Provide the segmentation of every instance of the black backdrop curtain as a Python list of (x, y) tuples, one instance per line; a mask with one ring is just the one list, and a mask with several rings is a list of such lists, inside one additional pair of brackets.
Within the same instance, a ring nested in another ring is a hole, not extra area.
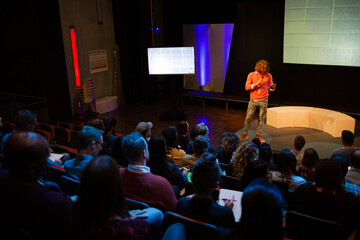
[(283, 40), (284, 18), (284, 0), (279, 1), (238, 3), (237, 12), (225, 83), (224, 93), (249, 98), (249, 93), (245, 91), (244, 86), (248, 72), (254, 71), (254, 66), (257, 61), (261, 59), (267, 59), (270, 63), (270, 72), (273, 76), (274, 82), (278, 83), (276, 92), (270, 94), (270, 102), (282, 105), (298, 105), (320, 107), (345, 112), (352, 114), (359, 114), (360, 98), (358, 93), (360, 86), (360, 67), (333, 66), (317, 65), (295, 64), (287, 64), (283, 63)]
[(152, 46), (151, 29), (151, 10), (149, 1), (137, 0), (112, 0), (113, 8), (114, 27), (115, 37), (115, 41), (119, 46), (120, 70), (121, 77), (123, 84), (124, 95), (126, 103), (134, 103), (141, 102), (149, 104), (155, 103), (155, 89), (154, 78), (148, 74), (147, 48)]

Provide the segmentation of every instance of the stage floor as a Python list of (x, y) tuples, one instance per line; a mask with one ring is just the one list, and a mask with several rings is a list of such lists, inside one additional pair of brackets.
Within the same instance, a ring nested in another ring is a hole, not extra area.
[[(293, 142), (294, 138), (298, 135), (304, 136), (306, 143), (303, 150), (310, 147), (315, 149), (318, 153), (320, 158), (329, 158), (334, 150), (342, 147), (341, 138), (333, 138), (330, 134), (314, 129), (296, 127), (278, 128), (278, 129), (271, 126), (265, 124), (263, 128), (262, 136), (268, 144), (269, 143), (273, 150), (279, 151), (283, 149), (293, 149)], [(256, 133), (257, 120), (253, 120), (250, 125), (249, 136), (248, 141), (255, 137)], [(360, 137), (355, 137), (355, 146), (360, 146)], [(241, 129), (235, 133), (239, 136), (241, 135), (243, 130)]]
[[(240, 136), (241, 135), (246, 113), (247, 103), (229, 103), (229, 108), (227, 113), (225, 110), (224, 102), (215, 101), (213, 102), (209, 100), (204, 108), (200, 98), (178, 100), (178, 110), (184, 111), (186, 118), (190, 125), (190, 129), (198, 123), (203, 122), (209, 127), (209, 132), (210, 144), (215, 148), (219, 145), (221, 134), (225, 132), (233, 132)], [(263, 137), (271, 146), (273, 150), (279, 151), (283, 149), (293, 149), (293, 141), (296, 135), (303, 135), (306, 140), (306, 144), (304, 148), (312, 147), (316, 150), (321, 158), (329, 157), (334, 149), (341, 147), (341, 138), (335, 138), (328, 134), (319, 130), (304, 128), (281, 128), (277, 129), (265, 124), (263, 130)], [(158, 98), (156, 105), (136, 104), (128, 104), (110, 113), (101, 114), (100, 117), (111, 116), (115, 117), (118, 122), (116, 131), (121, 134), (126, 135), (134, 130), (138, 122), (145, 121), (149, 121), (153, 122), (152, 134), (157, 135), (170, 126), (176, 126), (178, 120), (160, 121), (158, 117), (170, 108), (170, 102), (164, 98)], [(255, 114), (250, 126), (249, 137), (248, 141), (255, 137), (257, 121), (257, 114)], [(360, 146), (359, 121), (357, 121), (355, 135), (355, 146)]]

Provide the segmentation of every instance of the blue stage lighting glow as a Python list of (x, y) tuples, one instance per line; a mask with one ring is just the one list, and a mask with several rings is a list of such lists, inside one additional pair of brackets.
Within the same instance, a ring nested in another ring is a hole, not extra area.
[(196, 36), (196, 43), (197, 47), (196, 49), (197, 53), (195, 54), (199, 57), (196, 60), (197, 72), (201, 74), (198, 74), (199, 82), (200, 86), (204, 86), (209, 82), (210, 74), (210, 33), (209, 35), (210, 29), (210, 24), (198, 24), (195, 26)]

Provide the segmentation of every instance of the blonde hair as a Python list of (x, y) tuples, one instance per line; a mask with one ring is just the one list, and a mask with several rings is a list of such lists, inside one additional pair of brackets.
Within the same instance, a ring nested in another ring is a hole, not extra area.
[(242, 177), (244, 170), (248, 163), (255, 160), (259, 160), (259, 151), (255, 144), (251, 142), (247, 142), (243, 143), (238, 147), (234, 153), (230, 162), (233, 166), (234, 170), (232, 175), (235, 177), (240, 178)]
[(260, 74), (264, 74), (268, 72), (269, 72), (270, 68), (269, 66), (269, 62), (268, 61), (263, 59), (264, 60), (260, 60), (256, 63), (255, 67), (255, 71), (259, 72)]

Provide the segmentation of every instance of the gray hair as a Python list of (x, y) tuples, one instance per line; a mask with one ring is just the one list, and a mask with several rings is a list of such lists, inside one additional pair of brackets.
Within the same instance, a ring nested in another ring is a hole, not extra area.
[(148, 146), (145, 140), (142, 135), (138, 132), (133, 132), (129, 134), (123, 137), (123, 138), (121, 146), (125, 157), (129, 162), (131, 164), (135, 164), (139, 161), (144, 150), (146, 150)]
[(94, 127), (85, 125), (81, 130), (79, 133), (78, 141), (79, 143), (79, 150), (84, 150), (88, 148), (92, 143), (93, 141), (98, 142), (99, 142), (103, 133), (104, 132)]

